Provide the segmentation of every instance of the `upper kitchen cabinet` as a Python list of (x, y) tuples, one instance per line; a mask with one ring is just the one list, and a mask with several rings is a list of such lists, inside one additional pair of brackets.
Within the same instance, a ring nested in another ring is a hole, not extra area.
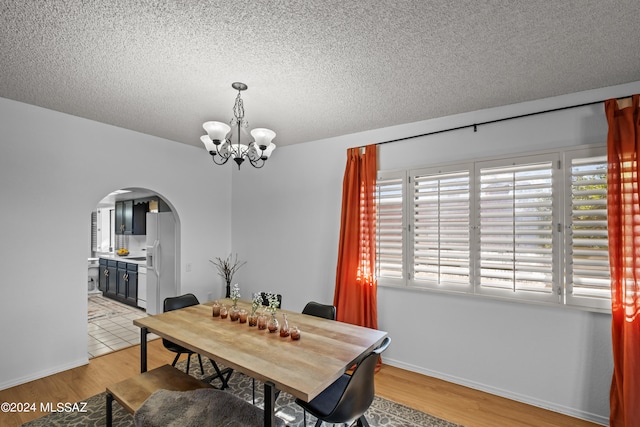
[(121, 235), (146, 235), (146, 214), (149, 210), (149, 201), (124, 200), (115, 202), (115, 233)]
[(133, 200), (129, 200), (125, 201), (119, 201), (115, 203), (115, 234), (132, 234), (133, 224)]

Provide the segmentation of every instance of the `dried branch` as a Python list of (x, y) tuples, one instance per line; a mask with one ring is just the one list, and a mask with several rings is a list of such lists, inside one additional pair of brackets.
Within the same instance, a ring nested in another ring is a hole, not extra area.
[(218, 275), (224, 279), (227, 285), (230, 285), (234, 274), (244, 265), (246, 264), (246, 261), (239, 261), (237, 253), (233, 258), (231, 253), (227, 258), (223, 259), (219, 257), (216, 257), (215, 260), (209, 260), (217, 267)]

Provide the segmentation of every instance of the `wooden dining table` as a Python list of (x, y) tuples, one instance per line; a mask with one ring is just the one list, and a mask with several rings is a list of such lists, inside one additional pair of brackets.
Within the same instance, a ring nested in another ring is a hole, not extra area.
[[(276, 389), (309, 402), (335, 381), (362, 356), (367, 354), (379, 345), (386, 336), (386, 332), (280, 309), (276, 313), (280, 323), (285, 314), (290, 327), (297, 326), (301, 332), (301, 338), (295, 341), (288, 337), (281, 337), (278, 332), (271, 333), (266, 329), (261, 330), (248, 324), (212, 316), (212, 302), (133, 320), (134, 324), (141, 328), (141, 372), (147, 372), (147, 333), (153, 333), (264, 383), (264, 426), (275, 426), (275, 405)], [(246, 301), (237, 301), (238, 308), (250, 311), (251, 303)], [(232, 301), (227, 299), (218, 302), (231, 307)]]

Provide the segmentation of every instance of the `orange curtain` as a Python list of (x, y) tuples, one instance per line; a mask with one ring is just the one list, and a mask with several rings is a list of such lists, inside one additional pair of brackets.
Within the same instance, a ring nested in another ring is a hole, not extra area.
[(613, 99), (605, 102), (605, 111), (609, 127), (608, 136), (608, 225), (612, 302), (612, 339), (614, 370), (610, 395), (610, 427), (640, 427), (640, 187), (639, 178), (640, 132), (639, 95), (634, 95), (631, 99), (619, 100)]
[(376, 215), (375, 210), (375, 192), (377, 168), (377, 145), (365, 146), (363, 153), (361, 148), (350, 148), (347, 153), (347, 161), (343, 183), (343, 191), (339, 249), (338, 254), (334, 300), (336, 308), (336, 320), (377, 329), (377, 285), (374, 275), (376, 247), (375, 230)]

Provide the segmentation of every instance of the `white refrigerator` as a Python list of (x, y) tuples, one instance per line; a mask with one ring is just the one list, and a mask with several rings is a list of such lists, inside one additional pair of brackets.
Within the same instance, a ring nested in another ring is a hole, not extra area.
[(146, 218), (146, 245), (147, 267), (147, 313), (153, 315), (163, 312), (163, 303), (165, 298), (177, 296), (177, 281), (175, 264), (176, 250), (175, 220), (172, 212), (164, 212), (156, 213), (148, 212)]

